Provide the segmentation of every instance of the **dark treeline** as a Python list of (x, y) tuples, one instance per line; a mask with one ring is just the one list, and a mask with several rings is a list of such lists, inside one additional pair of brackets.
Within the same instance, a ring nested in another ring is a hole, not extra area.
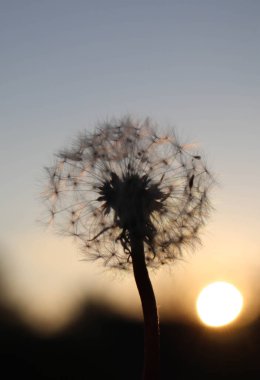
[[(30, 379), (73, 379), (77, 380), (90, 379), (138, 380), (142, 369), (143, 329), (142, 323), (126, 319), (101, 306), (93, 304), (87, 304), (80, 317), (64, 331), (58, 334), (46, 337), (37, 335), (10, 316), (8, 311), (2, 310), (0, 320), (1, 350), (0, 354), (1, 372), (6, 371), (6, 378), (11, 379), (25, 378)], [(193, 379), (197, 378), (201, 380), (238, 379), (260, 379), (260, 319), (251, 325), (237, 329), (212, 330), (201, 327), (175, 323), (161, 324), (161, 351), (162, 379)]]

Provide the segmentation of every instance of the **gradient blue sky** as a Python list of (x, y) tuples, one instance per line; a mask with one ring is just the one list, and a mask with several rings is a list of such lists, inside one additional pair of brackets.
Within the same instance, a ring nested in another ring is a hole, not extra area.
[(204, 245), (188, 263), (174, 270), (167, 283), (187, 290), (182, 282), (182, 274), (198, 287), (209, 281), (219, 278), (236, 281), (249, 294), (259, 293), (260, 284), (260, 221), (260, 174), (259, 170), (260, 154), (260, 69), (260, 2), (256, 0), (138, 1), (122, 0), (92, 1), (66, 0), (24, 1), (2, 0), (0, 7), (0, 40), (1, 52), (0, 75), (0, 123), (1, 201), (0, 242), (3, 246), (2, 265), (8, 275), (7, 288), (17, 303), (30, 305), (45, 296), (47, 305), (50, 289), (58, 289), (53, 298), (53, 304), (64, 297), (64, 290), (73, 297), (80, 287), (88, 288), (89, 284), (82, 285), (87, 269), (71, 263), (77, 259), (75, 246), (41, 230), (34, 220), (40, 218), (40, 204), (37, 198), (41, 189), (42, 167), (50, 164), (53, 152), (66, 145), (77, 132), (85, 128), (91, 130), (97, 121), (130, 113), (141, 118), (149, 116), (163, 126), (174, 126), (184, 141), (198, 142), (205, 152), (220, 185), (213, 194), (213, 201), (216, 209), (205, 235)]

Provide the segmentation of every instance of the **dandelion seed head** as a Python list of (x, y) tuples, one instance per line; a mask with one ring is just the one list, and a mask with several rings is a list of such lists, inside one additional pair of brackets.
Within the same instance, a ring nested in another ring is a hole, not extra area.
[(64, 233), (73, 236), (81, 243), (86, 259), (93, 260), (102, 260), (106, 266), (125, 270), (132, 266), (130, 243), (131, 236), (139, 237), (144, 243), (146, 266), (157, 267), (175, 260), (182, 255), (184, 249), (192, 246), (199, 241), (198, 233), (209, 215), (210, 207), (208, 193), (213, 180), (199, 153), (192, 154), (191, 147), (187, 150), (177, 140), (174, 134), (160, 136), (151, 120), (146, 118), (143, 122), (137, 122), (128, 117), (100, 124), (92, 134), (82, 133), (71, 148), (61, 151), (57, 156), (54, 166), (46, 169), (48, 180), (48, 187), (44, 195), (53, 219)]

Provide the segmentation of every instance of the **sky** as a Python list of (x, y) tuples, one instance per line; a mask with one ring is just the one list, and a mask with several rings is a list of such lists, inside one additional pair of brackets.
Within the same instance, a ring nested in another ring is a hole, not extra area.
[(172, 127), (185, 142), (194, 142), (200, 146), (217, 181), (217, 185), (211, 195), (214, 211), (202, 235), (203, 245), (167, 270), (151, 274), (161, 314), (168, 318), (196, 319), (194, 304), (199, 290), (211, 281), (224, 280), (233, 282), (243, 293), (245, 300), (245, 319), (259, 316), (260, 262), (260, 196), (259, 148), (260, 132), (260, 48), (260, 2), (256, 0), (185, 0), (181, 1), (151, 0), (97, 0), (93, 1), (69, 0), (35, 1), (2, 0), (0, 7), (0, 42), (1, 52), (0, 75), (0, 152), (1, 172), (0, 265), (3, 298), (27, 320), (43, 330), (59, 327), (75, 314), (86, 297), (102, 298), (128, 313), (140, 312), (139, 300), (132, 276), (104, 272), (104, 269), (80, 262), (77, 246), (67, 238), (59, 236), (41, 226), (42, 205), (39, 197), (44, 185), (43, 167), (51, 164), (53, 154), (68, 144), (80, 130), (92, 131), (96, 123), (111, 117), (120, 117), (127, 113), (141, 119), (149, 116), (162, 127)]

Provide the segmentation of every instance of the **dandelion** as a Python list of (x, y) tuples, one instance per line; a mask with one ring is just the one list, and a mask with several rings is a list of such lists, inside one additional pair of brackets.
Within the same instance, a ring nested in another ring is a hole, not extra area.
[(156, 126), (148, 119), (141, 122), (133, 121), (129, 116), (122, 119), (103, 123), (91, 134), (86, 132), (78, 136), (72, 147), (58, 153), (54, 166), (46, 169), (48, 176), (48, 186), (44, 194), (48, 207), (50, 217), (64, 234), (74, 236), (80, 243), (86, 259), (103, 261), (105, 266), (126, 270), (133, 268), (134, 276), (140, 296), (143, 310), (145, 330), (145, 353), (143, 379), (159, 379), (159, 326), (156, 302), (147, 267), (157, 268), (178, 259), (186, 248), (194, 246), (199, 240), (198, 234), (209, 214), (210, 208), (208, 192), (212, 183), (212, 178), (200, 155), (191, 152), (190, 148), (180, 144), (174, 135), (158, 135)]

